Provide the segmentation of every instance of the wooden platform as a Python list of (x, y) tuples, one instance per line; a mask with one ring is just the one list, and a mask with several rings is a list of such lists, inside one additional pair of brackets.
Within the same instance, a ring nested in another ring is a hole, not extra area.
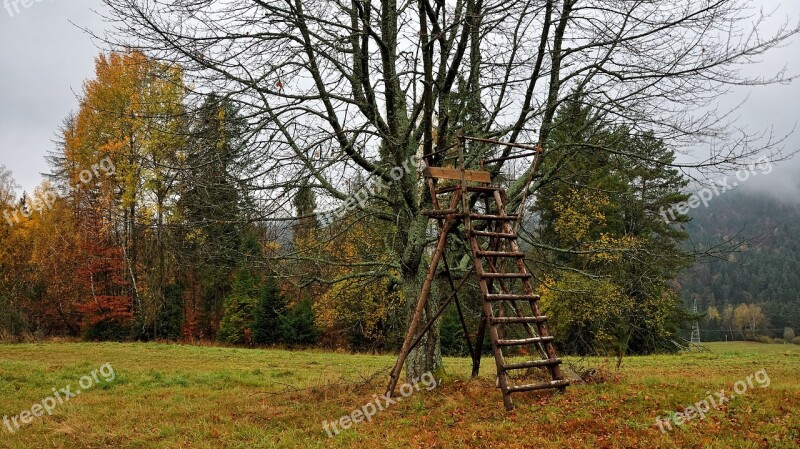
[(462, 174), (465, 181), (487, 183), (491, 183), (491, 176), (488, 171), (476, 170), (462, 170), (454, 168), (436, 167), (426, 167), (423, 172), (424, 176), (432, 178), (456, 180), (462, 180)]

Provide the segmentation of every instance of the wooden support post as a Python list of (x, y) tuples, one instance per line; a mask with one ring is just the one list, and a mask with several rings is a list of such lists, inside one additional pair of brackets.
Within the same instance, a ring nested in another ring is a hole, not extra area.
[(475, 378), (479, 376), (482, 352), (488, 318), (482, 309), (482, 313), (476, 337), (475, 352), (472, 359), (472, 377)]
[[(430, 266), (419, 295), (415, 311), (409, 323), (409, 327), (406, 334), (400, 354), (391, 374), (389, 386), (386, 393), (389, 398), (394, 392), (404, 363), (412, 349), (412, 344), (429, 298), (430, 292), (437, 268), (446, 247), (447, 237), (453, 224), (455, 223), (454, 215), (448, 215), (445, 221), (438, 243), (431, 260)], [(461, 196), (461, 192), (456, 192), (453, 197), (451, 209), (455, 208), (456, 205)]]

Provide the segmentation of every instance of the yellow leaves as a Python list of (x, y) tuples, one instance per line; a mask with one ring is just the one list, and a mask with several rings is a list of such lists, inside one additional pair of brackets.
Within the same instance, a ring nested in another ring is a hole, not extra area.
[(643, 244), (640, 239), (634, 236), (630, 236), (614, 237), (606, 233), (602, 233), (597, 241), (586, 244), (587, 249), (592, 252), (586, 256), (588, 260), (595, 263), (604, 262), (610, 263), (613, 262), (620, 262), (625, 256), (625, 252), (635, 250)]
[[(161, 194), (163, 181), (156, 169), (144, 170), (142, 160), (147, 159), (157, 168), (167, 155), (177, 152), (182, 146), (179, 129), (183, 112), (182, 70), (150, 59), (140, 52), (100, 54), (95, 63), (95, 78), (86, 82), (79, 112), (64, 130), (66, 169), (74, 186), (78, 186), (77, 175), (108, 155), (118, 170), (112, 182), (103, 183), (103, 199), (109, 204), (114, 197), (122, 208), (129, 208), (145, 198), (142, 189), (147, 188)], [(153, 181), (141, 183), (142, 179)]]
[(607, 194), (597, 191), (572, 189), (563, 200), (554, 205), (554, 211), (556, 215), (555, 230), (564, 242), (573, 242), (576, 249), (586, 253), (584, 257), (591, 263), (611, 263), (620, 262), (625, 256), (626, 252), (635, 250), (643, 246), (645, 242), (638, 238), (630, 235), (614, 236), (608, 229), (607, 217), (605, 212), (611, 208), (611, 202)]
[(565, 336), (578, 334), (584, 343), (591, 343), (593, 350), (604, 348), (613, 349), (618, 341), (619, 326), (624, 323), (634, 307), (633, 300), (625, 295), (621, 289), (606, 279), (594, 280), (573, 272), (559, 272), (557, 280), (551, 277), (544, 281), (541, 304), (547, 316), (551, 316), (552, 334)]
[(262, 246), (265, 253), (275, 253), (280, 251), (282, 247), (282, 246), (279, 242), (275, 241), (267, 241), (269, 242), (265, 242)]
[(204, 245), (207, 239), (207, 234), (203, 229), (197, 228), (198, 229), (193, 229), (188, 232), (185, 237), (187, 242), (199, 245)]
[(737, 306), (733, 311), (733, 323), (736, 329), (745, 333), (750, 338), (755, 339), (759, 334), (761, 332), (767, 321), (766, 317), (759, 305), (753, 304), (746, 304), (744, 303)]
[(349, 222), (351, 217), (347, 216), (329, 230), (310, 229), (295, 235), (295, 247), (304, 258), (316, 259), (313, 275), (324, 279), (339, 280), (318, 296), (315, 306), (318, 327), (327, 335), (338, 335), (344, 339), (357, 335), (373, 344), (381, 344), (387, 335), (392, 317), (397, 316), (402, 307), (403, 299), (400, 291), (391, 289), (392, 279), (400, 277), (400, 273), (392, 268), (384, 239), (387, 232), (386, 226), (376, 226), (369, 220), (361, 219)]
[(716, 307), (712, 306), (709, 306), (707, 310), (707, 318), (710, 320), (721, 320), (721, 315), (719, 311)]
[(573, 189), (568, 192), (567, 196), (554, 204), (554, 210), (557, 216), (555, 228), (560, 237), (568, 241), (580, 241), (586, 238), (592, 226), (605, 224), (606, 217), (603, 211), (609, 207), (610, 201), (608, 197), (600, 192)]
[(557, 281), (551, 278), (545, 282), (542, 303), (545, 308), (562, 307), (567, 303), (572, 310), (572, 314), (582, 320), (594, 320), (600, 315), (621, 315), (621, 311), (630, 301), (622, 292), (619, 287), (606, 280), (593, 280), (576, 273), (562, 272)]
[(371, 340), (378, 340), (382, 338), (385, 325), (388, 317), (400, 311), (403, 303), (401, 294), (397, 291), (388, 294), (389, 280), (385, 276), (375, 278), (345, 279), (335, 284), (319, 298), (315, 305), (315, 311), (317, 318), (317, 324), (323, 332), (334, 333), (357, 324), (359, 333)]

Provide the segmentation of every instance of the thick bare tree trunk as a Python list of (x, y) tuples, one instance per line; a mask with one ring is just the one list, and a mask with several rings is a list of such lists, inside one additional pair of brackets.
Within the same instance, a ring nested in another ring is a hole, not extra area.
[[(440, 320), (436, 321), (417, 346), (409, 355), (405, 364), (406, 376), (408, 380), (419, 379), (421, 375), (427, 372), (437, 372), (442, 366), (440, 331)], [(428, 269), (427, 264), (420, 264), (417, 271), (416, 275), (404, 280), (403, 291), (406, 302), (408, 320), (413, 315), (424, 279)], [(435, 313), (439, 306), (437, 282), (433, 282), (423, 317), (420, 323), (420, 327), (429, 321), (431, 316)]]
[[(406, 318), (409, 322), (414, 314), (424, 281), (429, 268), (429, 261), (425, 251), (429, 237), (427, 233), (428, 220), (423, 217), (416, 218), (400, 225), (398, 231), (400, 235), (404, 235), (405, 241), (403, 259), (403, 283), (402, 288), (407, 310)], [(434, 372), (442, 367), (440, 340), (440, 327), (438, 323), (429, 329), (426, 335), (409, 355), (405, 364), (406, 375), (409, 380), (416, 378), (427, 372)], [(419, 328), (423, 327), (438, 308), (438, 290), (436, 286), (437, 282), (433, 282), (424, 313), (419, 323)]]

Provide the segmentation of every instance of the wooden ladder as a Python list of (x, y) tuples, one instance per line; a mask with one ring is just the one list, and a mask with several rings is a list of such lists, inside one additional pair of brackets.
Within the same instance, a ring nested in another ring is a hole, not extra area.
[[(478, 190), (484, 199), (485, 211), (481, 213), (471, 210), (464, 215), (465, 227), (468, 236), (472, 258), (483, 299), (483, 316), (488, 327), (497, 369), (498, 383), (503, 394), (504, 406), (510, 411), (513, 407), (511, 393), (556, 388), (563, 391), (570, 383), (562, 375), (560, 368), (561, 361), (558, 356), (547, 326), (547, 317), (542, 314), (538, 306), (539, 296), (534, 294), (531, 284), (531, 276), (524, 263), (524, 254), (518, 245), (516, 232), (512, 224), (519, 217), (506, 214), (506, 191), (498, 187), (483, 187)], [(534, 368), (548, 369), (551, 381), (511, 385), (508, 372), (519, 370), (530, 370)], [(533, 350), (527, 353), (541, 355), (540, 359), (508, 364), (504, 350), (512, 347), (526, 347)], [(521, 325), (525, 330), (526, 338), (505, 338), (508, 328)], [(474, 222), (482, 222), (483, 230), (475, 229)]]
[[(439, 237), (400, 354), (391, 375), (387, 394), (392, 395), (407, 357), (451, 301), (455, 300), (473, 359), (473, 378), (479, 374), (481, 348), (487, 328), (496, 364), (498, 386), (502, 391), (505, 408), (512, 411), (513, 403), (511, 397), (513, 393), (547, 389), (558, 389), (562, 391), (569, 385), (569, 381), (563, 377), (553, 339), (548, 330), (547, 320), (538, 307), (539, 296), (534, 294), (531, 284), (531, 274), (527, 271), (517, 239), (519, 216), (506, 214), (507, 192), (501, 187), (491, 185), (491, 175), (487, 171), (428, 166), (423, 172), (430, 190), (433, 209), (421, 212), (438, 223)], [(473, 266), (479, 282), (483, 305), (482, 315), (473, 351), (457, 295), (466, 280), (466, 275), (456, 287), (444, 256), (449, 233), (462, 222), (468, 239)], [(420, 330), (420, 323), (440, 261), (445, 263), (445, 272), (449, 278), (453, 292)], [(510, 372), (524, 370), (528, 373), (537, 368), (545, 370), (551, 380), (512, 385)], [(538, 359), (509, 363), (506, 352), (514, 348), (527, 348), (527, 354), (539, 354)], [(524, 337), (505, 336), (516, 327)], [(450, 180), (453, 184), (439, 188), (439, 180)], [(462, 152), (459, 158), (459, 165), (464, 166)]]

